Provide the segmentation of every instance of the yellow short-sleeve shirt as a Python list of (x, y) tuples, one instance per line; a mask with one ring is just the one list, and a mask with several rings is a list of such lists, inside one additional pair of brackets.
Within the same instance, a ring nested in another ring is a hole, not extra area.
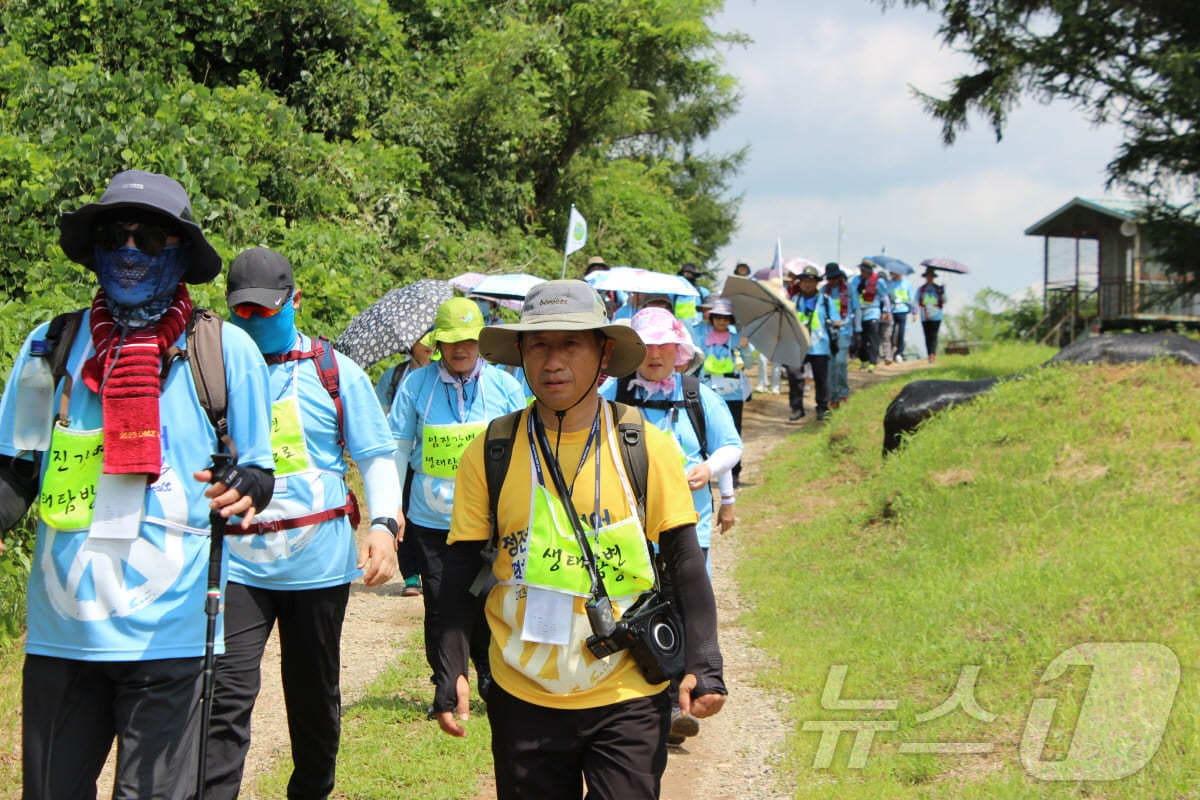
[[(551, 708), (578, 709), (597, 707), (657, 693), (664, 687), (647, 683), (628, 654), (623, 652), (598, 661), (584, 646), (591, 633), (582, 598), (575, 598), (569, 643), (563, 646), (522, 641), (526, 587), (501, 583), (490, 592), (484, 609), (491, 633), (490, 661), (494, 679), (507, 692), (527, 702)], [(683, 468), (684, 458), (673, 437), (652, 425), (644, 426), (649, 462), (646, 497), (646, 534), (654, 542), (665, 531), (695, 523), (697, 518)], [(499, 554), (492, 568), (498, 581), (512, 580), (514, 558), (525, 544), (530, 506), (531, 465), (526, 426), (528, 411), (522, 414), (507, 475), (498, 502)], [(485, 436), (478, 437), (466, 450), (459, 464), (449, 542), (487, 540), (491, 534), (484, 460)], [(602, 433), (600, 511), (601, 525), (637, 515), (629, 506), (610, 447), (606, 425)], [(574, 479), (573, 495), (577, 512), (589, 519), (594, 511), (595, 461), (590, 455)], [(558, 444), (559, 460), (569, 484), (589, 433), (588, 429), (563, 434)], [(553, 426), (547, 432), (552, 448), (557, 438)], [(620, 602), (617, 611), (622, 611), (634, 598)]]

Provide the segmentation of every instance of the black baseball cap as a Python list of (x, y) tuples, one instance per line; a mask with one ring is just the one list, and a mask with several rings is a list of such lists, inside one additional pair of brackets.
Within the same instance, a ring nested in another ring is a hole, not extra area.
[(270, 308), (280, 308), (291, 294), (294, 287), (294, 279), (291, 265), (284, 256), (268, 248), (257, 247), (243, 251), (231, 262), (227, 279), (227, 303), (231, 308), (246, 303), (251, 303)]

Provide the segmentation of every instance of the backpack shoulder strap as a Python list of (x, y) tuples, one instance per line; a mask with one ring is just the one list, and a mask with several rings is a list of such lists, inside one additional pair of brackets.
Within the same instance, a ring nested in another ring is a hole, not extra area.
[(222, 341), (222, 319), (210, 310), (197, 307), (193, 311), (187, 330), (187, 358), (199, 402), (208, 416), (219, 439), (236, 459), (236, 448), (229, 434), (227, 417), (228, 395)]
[(618, 402), (612, 404), (614, 417), (616, 421), (619, 445), (626, 472), (631, 482), (635, 497), (639, 519), (644, 527), (646, 515), (646, 498), (648, 486), (649, 458), (644, 433), (644, 417), (637, 407)]
[(631, 374), (618, 379), (615, 395), (615, 402), (627, 405), (633, 405), (636, 403), (631, 383), (633, 375)]
[(340, 395), (340, 373), (333, 345), (326, 337), (318, 336), (315, 344), (313, 361), (322, 384), (330, 396), (334, 404), (337, 418), (338, 432), (338, 448), (345, 448), (345, 417), (343, 400)]
[(702, 460), (706, 460), (709, 455), (707, 439), (706, 421), (700, 393), (700, 382), (696, 376), (683, 376), (683, 389), (685, 409), (693, 428), (697, 435)]
[(59, 314), (50, 321), (45, 337), (50, 349), (49, 364), (56, 382), (67, 375), (66, 363), (72, 346), (81, 326), (84, 309), (80, 309)]
[(497, 541), (499, 536), (498, 513), (499, 496), (509, 468), (514, 444), (522, 412), (518, 410), (490, 421), (485, 432), (485, 458), (484, 462), (489, 504), (489, 516), (492, 528), (492, 542)]

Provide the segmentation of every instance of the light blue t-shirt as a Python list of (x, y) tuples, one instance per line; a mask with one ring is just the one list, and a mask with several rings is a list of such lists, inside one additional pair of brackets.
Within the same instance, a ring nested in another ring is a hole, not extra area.
[(892, 313), (899, 315), (904, 315), (909, 313), (915, 300), (911, 282), (901, 276), (900, 280), (888, 280), (888, 291), (892, 306)]
[(923, 319), (927, 321), (942, 321), (945, 294), (943, 288), (940, 294), (941, 304), (939, 304), (939, 287), (927, 283), (921, 285), (917, 291), (916, 298), (916, 303), (923, 313)]
[[(854, 331), (862, 329), (858, 322), (858, 299), (856, 294), (847, 290), (849, 302), (845, 323), (838, 330), (839, 342), (843, 344), (850, 342)], [(837, 309), (839, 316), (841, 315), (841, 293), (838, 287), (834, 286), (827, 292), (821, 292), (829, 298), (831, 305)], [(854, 324), (849, 324), (852, 320)]]
[(863, 280), (861, 274), (851, 278), (848, 284), (849, 291), (858, 299), (858, 306), (860, 313), (859, 321), (877, 321), (881, 319), (882, 312), (890, 307), (887, 289), (887, 280), (882, 275), (877, 279), (876, 293), (873, 301), (869, 302), (864, 299), (860, 290)]
[(390, 408), (400, 384), (413, 363), (409, 360), (405, 360), (387, 369), (380, 377), (373, 387), (379, 403), (385, 415)]
[[(726, 403), (706, 385), (700, 383), (700, 397), (705, 421), (707, 445), (706, 451), (710, 454), (725, 446), (742, 446), (742, 442), (736, 430), (732, 416)], [(681, 407), (676, 409), (642, 409), (643, 414), (649, 423), (673, 434), (685, 456), (684, 471), (702, 462), (700, 443), (696, 432), (685, 409)], [(692, 492), (694, 507), (698, 514), (697, 534), (700, 547), (709, 548), (711, 543), (713, 516), (713, 503), (711, 489), (707, 485)], [(635, 400), (666, 400), (682, 402), (684, 397), (681, 377), (677, 375), (674, 388), (669, 397), (657, 392), (648, 398), (643, 387), (633, 386)], [(616, 398), (616, 383), (601, 389), (602, 396), (611, 401)]]
[(439, 364), (430, 364), (406, 375), (387, 418), (394, 438), (413, 442), (409, 463), (413, 478), (406, 518), (421, 526), (438, 530), (448, 530), (453, 506), (455, 480), (426, 474), (423, 468), (424, 432), (427, 425), (453, 425), (465, 423), (484, 423), (527, 406), (522, 383), (501, 368), (482, 362), (477, 374), (464, 383), (455, 378)]
[(739, 347), (739, 336), (735, 326), (730, 325), (728, 343), (722, 344), (708, 341), (709, 333), (714, 330), (710, 324), (702, 323), (693, 327), (693, 339), (697, 347), (705, 358), (711, 355), (723, 360), (728, 359), (736, 363), (738, 355), (742, 358), (743, 370), (736, 370), (733, 378), (710, 375), (702, 365), (698, 376), (726, 402), (734, 402), (747, 400), (751, 393), (750, 383), (744, 372), (744, 366), (752, 363), (753, 351), (748, 347)]
[[(289, 475), (278, 475), (284, 468), (282, 460), (278, 461), (274, 496), (269, 506), (256, 517), (257, 522), (287, 519), (344, 506), (347, 500), (346, 463), (338, 441), (339, 433), (335, 406), (329, 392), (323, 387), (313, 359), (269, 365), (271, 401), (297, 399), (310, 470)], [(325, 588), (347, 584), (362, 574), (356, 565), (357, 551), (354, 535), (347, 515), (318, 523), (250, 536), (231, 536), (226, 540), (230, 554), (229, 579), (237, 583), (264, 589), (300, 590)], [(339, 374), (339, 391), (344, 410), (346, 451), (356, 461), (382, 456), (394, 457), (395, 443), (368, 377), (352, 359), (335, 351)], [(307, 351), (313, 347), (312, 339), (300, 333), (296, 349)]]
[[(205, 603), (210, 536), (208, 486), (193, 479), (192, 472), (210, 466), (219, 441), (207, 416), (199, 404), (187, 361), (175, 360), (163, 385), (159, 402), (163, 470), (158, 480), (146, 488), (141, 522), (135, 539), (93, 539), (89, 531), (61, 532), (39, 521), (28, 589), (26, 651), (31, 654), (91, 661), (135, 661), (203, 656), (205, 638)], [(270, 409), (267, 368), (251, 338), (228, 323), (221, 329), (228, 390), (227, 422), (242, 465), (273, 468), (269, 439)], [(88, 311), (70, 351), (67, 368), (74, 379), (69, 408), (70, 428), (85, 430), (102, 428), (101, 398), (86, 387), (80, 377), (84, 360), (93, 354)], [(45, 324), (28, 337), (15, 362), (10, 382), (0, 402), (0, 454), (16, 456), (13, 435), (17, 382), (32, 340), (44, 337)], [(217, 650), (223, 653), (223, 628), (218, 623)], [(46, 458), (41, 472), (44, 476), (52, 458)], [(183, 349), (187, 337), (181, 336), (176, 345)]]
[[(827, 295), (818, 292), (811, 297), (796, 296), (795, 305), (802, 318), (801, 324), (808, 325), (810, 338), (808, 355), (819, 356), (830, 356), (829, 328), (828, 323), (841, 321), (839, 304)], [(815, 309), (816, 315), (810, 319), (809, 315)]]

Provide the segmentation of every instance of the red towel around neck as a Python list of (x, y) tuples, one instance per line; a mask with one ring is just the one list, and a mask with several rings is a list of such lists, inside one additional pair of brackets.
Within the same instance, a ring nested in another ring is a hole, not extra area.
[(184, 330), (192, 312), (192, 303), (185, 284), (181, 283), (169, 308), (154, 326), (123, 332), (116, 325), (109, 310), (103, 290), (98, 291), (91, 308), (91, 330), (95, 354), (85, 363), (82, 375), (85, 385), (101, 396), (104, 452), (103, 471), (108, 474), (147, 474), (151, 482), (158, 478), (161, 467), (161, 432), (159, 408), (163, 354), (173, 345)]

